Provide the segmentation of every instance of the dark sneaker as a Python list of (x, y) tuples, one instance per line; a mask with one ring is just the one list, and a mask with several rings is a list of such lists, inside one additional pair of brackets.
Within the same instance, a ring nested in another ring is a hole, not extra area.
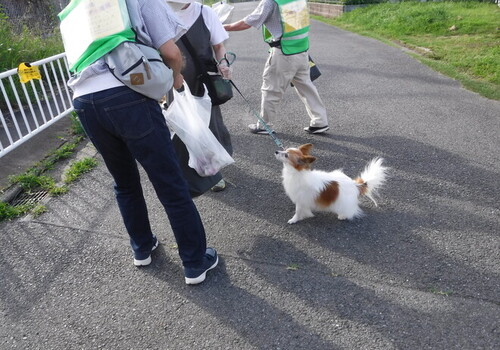
[[(145, 259), (139, 260), (134, 258), (134, 265), (138, 267), (142, 266), (146, 266), (150, 264), (152, 262), (151, 255), (151, 254)], [(151, 252), (155, 250), (158, 247), (159, 243), (158, 238), (157, 240), (156, 236), (153, 236), (154, 241), (153, 246), (151, 250)]]
[[(268, 131), (258, 123), (254, 123), (256, 124), (252, 124), (248, 125), (248, 129), (249, 128), (251, 133), (256, 134), (268, 134)], [(271, 133), (275, 133), (275, 131), (271, 129)], [(266, 124), (270, 127), (273, 125), (271, 124)]]
[(206, 277), (206, 272), (216, 267), (218, 263), (218, 256), (216, 250), (212, 248), (207, 248), (204, 256), (203, 261), (200, 267), (184, 267), (185, 276), (185, 280), (186, 284), (191, 285), (198, 284), (204, 281)]
[(327, 125), (328, 126), (318, 127), (311, 127), (313, 126), (305, 127), (304, 129), (307, 133), (314, 134), (318, 134), (326, 132), (328, 129), (329, 131), (329, 126)]
[(218, 183), (211, 188), (211, 191), (215, 192), (219, 192), (224, 190), (226, 188), (226, 184), (224, 179), (221, 179)]

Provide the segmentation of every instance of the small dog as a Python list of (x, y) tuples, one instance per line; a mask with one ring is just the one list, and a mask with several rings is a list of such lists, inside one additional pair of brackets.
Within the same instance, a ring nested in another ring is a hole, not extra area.
[(377, 205), (373, 195), (385, 183), (388, 167), (382, 166), (383, 158), (374, 158), (366, 167), (359, 177), (352, 179), (339, 170), (328, 172), (317, 170), (311, 170), (311, 164), (317, 159), (309, 154), (313, 144), (306, 144), (296, 148), (289, 148), (284, 151), (276, 151), (274, 156), (284, 164), (282, 176), (284, 189), (287, 195), (296, 206), (295, 214), (287, 223), (293, 224), (301, 220), (314, 216), (313, 211), (329, 211), (337, 214), (339, 220), (351, 219), (361, 216), (362, 212), (359, 206), (358, 196), (364, 195), (369, 198)]

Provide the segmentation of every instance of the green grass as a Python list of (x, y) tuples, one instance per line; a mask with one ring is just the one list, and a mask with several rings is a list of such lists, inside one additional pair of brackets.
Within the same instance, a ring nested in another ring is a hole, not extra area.
[(73, 111), (69, 116), (69, 117), (71, 121), (71, 133), (74, 135), (78, 135), (84, 137), (86, 136), (84, 129), (76, 113), (76, 112)]
[(64, 52), (62, 41), (58, 28), (50, 35), (43, 34), (36, 31), (25, 26), (20, 33), (14, 31), (9, 21), (8, 17), (4, 14), (0, 7), (0, 36), (2, 39), (0, 43), (0, 71), (3, 71), (15, 68), (22, 62), (33, 62), (59, 53)]
[(64, 185), (60, 186), (56, 186), (52, 187), (49, 191), (49, 194), (52, 196), (58, 196), (67, 193), (69, 190), (68, 186)]
[(72, 142), (67, 143), (62, 146), (49, 154), (49, 156), (39, 163), (36, 164), (36, 168), (40, 170), (40, 173), (47, 170), (53, 169), (53, 167), (58, 161), (69, 158), (73, 155), (75, 150), (77, 146), (80, 141), (81, 140), (77, 138)]
[(211, 6), (217, 2), (220, 2), (216, 0), (204, 0), (202, 1), (203, 5)]
[[(64, 52), (61, 36), (58, 28), (55, 28), (53, 33), (42, 33), (24, 26), (19, 32), (14, 30), (12, 25), (0, 6), (0, 72), (16, 68), (23, 62), (33, 62)], [(6, 92), (14, 108), (18, 107), (14, 95), (13, 90), (10, 84), (5, 85)], [(14, 75), (13, 80), (17, 91), (21, 91), (21, 83)], [(7, 105), (2, 96), (0, 99), (0, 108), (5, 110)], [(27, 84), (27, 90), (30, 97), (34, 96), (31, 86)], [(21, 102), (25, 103), (26, 101), (24, 94), (20, 94)], [(59, 77), (59, 72), (55, 72)], [(61, 81), (65, 80), (61, 76)]]
[(35, 164), (34, 166), (27, 170), (22, 174), (11, 176), (9, 177), (9, 181), (12, 185), (17, 183), (26, 191), (30, 191), (39, 187), (49, 190), (53, 188), (54, 181), (50, 182), (47, 178), (40, 174), (52, 169), (56, 163), (73, 155), (79, 143), (83, 140), (83, 136), (78, 135), (68, 142), (57, 149), (52, 151), (41, 161)]
[[(57, 196), (67, 193), (69, 189), (67, 185), (57, 185), (56, 181), (53, 177), (46, 175), (42, 175), (47, 171), (53, 169), (55, 164), (60, 161), (69, 158), (73, 156), (79, 144), (86, 137), (76, 114), (71, 115), (72, 123), (70, 133), (63, 137), (69, 140), (57, 149), (53, 150), (41, 161), (37, 163), (23, 173), (18, 175), (9, 176), (10, 184), (17, 184), (26, 192), (31, 192), (35, 190), (42, 189), (46, 190), (51, 196)], [(0, 201), (0, 221), (9, 220), (23, 215), (30, 211), (35, 217), (46, 211), (45, 206), (38, 204), (22, 205), (14, 206)], [(95, 167), (97, 161), (93, 159), (84, 159), (83, 161), (72, 164), (70, 168), (64, 176), (66, 184), (74, 181), (84, 173)]]
[[(10, 176), (11, 183), (16, 183), (26, 192), (31, 192), (38, 189), (44, 189), (52, 196), (57, 196), (67, 193), (69, 189), (67, 185), (58, 186), (54, 178), (50, 176), (40, 175), (43, 171), (48, 170), (34, 167), (19, 175)], [(5, 202), (0, 201), (0, 221), (10, 220), (23, 215), (30, 211), (35, 218), (47, 210), (45, 206), (38, 203), (34, 204), (22, 205), (13, 206)], [(80, 161), (74, 162), (64, 175), (64, 182), (67, 184), (73, 182), (84, 174), (92, 169), (97, 165), (97, 161), (92, 158), (85, 158)], [(57, 160), (69, 157), (73, 152), (74, 148), (72, 142), (64, 147), (64, 146), (54, 152), (57, 156)], [(52, 162), (46, 163), (39, 164), (53, 164)], [(72, 150), (68, 151), (69, 147)]]
[(440, 290), (440, 289), (434, 287), (430, 287), (429, 290), (432, 293), (438, 295), (447, 296), (451, 296), (453, 293), (453, 291), (447, 290), (449, 291), (444, 290)]
[(41, 204), (37, 204), (31, 209), (31, 213), (35, 218), (46, 212), (47, 210), (46, 206)]
[[(58, 186), (54, 178), (50, 176), (41, 175), (47, 168), (32, 167), (23, 174), (8, 177), (12, 183), (16, 183), (26, 192), (31, 192), (38, 189), (44, 189), (52, 196), (57, 196), (68, 192), (69, 189), (67, 185)], [(30, 211), (35, 218), (47, 210), (45, 206), (40, 204), (19, 205), (15, 206), (0, 201), (0, 221), (10, 220), (23, 215)], [(73, 182), (87, 172), (94, 168), (97, 164), (96, 160), (92, 158), (85, 158), (80, 161), (72, 163), (70, 167), (64, 175), (64, 182), (67, 184)], [(66, 158), (73, 154), (76, 144), (70, 143), (51, 153), (55, 158), (48, 157), (54, 161), (39, 163), (39, 166), (52, 166), (58, 160)], [(81, 140), (81, 136), (77, 139)]]
[(49, 190), (55, 186), (55, 180), (48, 176), (43, 176), (37, 175), (32, 172), (28, 172), (23, 174), (10, 177), (11, 182), (16, 183), (26, 192), (31, 192), (36, 189), (41, 188), (47, 190)]
[(91, 170), (97, 166), (97, 161), (93, 158), (88, 157), (78, 161), (74, 162), (70, 167), (64, 176), (64, 183), (68, 184), (75, 181), (83, 174)]
[(0, 221), (10, 220), (22, 215), (23, 215), (33, 208), (33, 205), (26, 205), (12, 206), (4, 202), (0, 202)]
[(338, 27), (387, 42), (398, 43), (413, 49), (420, 54), (414, 56), (425, 64), (440, 72), (458, 80), (467, 88), (489, 98), (500, 100), (500, 9), (496, 4), (476, 2), (404, 2), (395, 4), (389, 3), (374, 5), (358, 9), (333, 19), (327, 19), (315, 16), (315, 18)]
[(309, 2), (322, 3), (334, 4), (345, 5), (353, 5), (368, 4), (383, 3), (388, 1), (386, 0), (309, 0)]

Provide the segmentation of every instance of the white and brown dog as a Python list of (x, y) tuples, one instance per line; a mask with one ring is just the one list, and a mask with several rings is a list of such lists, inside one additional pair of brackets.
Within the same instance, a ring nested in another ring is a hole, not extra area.
[(310, 155), (312, 144), (306, 144), (296, 148), (289, 148), (284, 151), (275, 151), (276, 158), (284, 164), (282, 176), (284, 188), (287, 195), (296, 206), (295, 214), (287, 223), (292, 224), (304, 219), (314, 216), (313, 211), (329, 211), (337, 214), (339, 220), (352, 219), (358, 217), (362, 214), (358, 198), (362, 195), (367, 196), (377, 205), (373, 195), (385, 182), (388, 168), (382, 165), (383, 158), (374, 158), (366, 167), (359, 177), (352, 179), (346, 175), (339, 169), (329, 172), (311, 169), (311, 163), (317, 159)]

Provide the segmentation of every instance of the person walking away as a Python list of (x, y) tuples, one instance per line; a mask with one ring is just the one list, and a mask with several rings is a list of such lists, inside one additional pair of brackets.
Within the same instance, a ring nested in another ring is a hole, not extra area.
[[(140, 163), (146, 172), (168, 216), (178, 247), (184, 270), (186, 284), (198, 284), (205, 280), (206, 272), (217, 265), (218, 257), (216, 249), (206, 247), (206, 234), (202, 221), (189, 193), (188, 186), (182, 175), (171, 140), (170, 134), (158, 102), (134, 91), (123, 84), (111, 74), (102, 57), (69, 80), (69, 85), (73, 91), (73, 104), (86, 133), (101, 155), (115, 182), (114, 188), (119, 209), (129, 236), (134, 256), (134, 265), (143, 266), (151, 264), (151, 253), (158, 245), (158, 238), (152, 233), (136, 160)], [(163, 60), (172, 70), (174, 88), (180, 88), (184, 82), (181, 72), (183, 60), (175, 41), (185, 30), (164, 0), (127, 0), (128, 10), (136, 9), (139, 14), (131, 17), (132, 25), (140, 41), (159, 50)]]
[[(307, 132), (313, 134), (325, 133), (329, 128), (326, 110), (315, 86), (310, 79), (310, 71), (308, 51), (309, 47), (309, 14), (306, 0), (261, 0), (256, 9), (242, 20), (224, 25), (225, 31), (240, 31), (253, 27), (258, 28), (262, 27), (265, 42), (269, 44), (270, 48), (269, 55), (263, 73), (263, 83), (261, 89), (261, 117), (268, 125), (276, 120), (279, 105), (288, 86), (292, 83), (301, 100), (304, 104), (310, 119), (309, 125), (303, 129)], [(258, 120), (257, 123), (249, 125), (251, 133), (267, 134), (267, 132)]]
[[(168, 4), (172, 7), (182, 22), (188, 29), (181, 39), (176, 42), (185, 60), (185, 65), (182, 71), (183, 76), (193, 95), (200, 97), (204, 95), (205, 89), (200, 79), (201, 72), (199, 67), (192, 56), (191, 51), (184, 43), (184, 40), (188, 40), (198, 59), (203, 61), (204, 65), (209, 72), (220, 72), (223, 77), (227, 79), (231, 79), (231, 68), (226, 64), (224, 59), (226, 52), (224, 41), (228, 39), (229, 35), (224, 29), (217, 15), (211, 7), (203, 5), (193, 0), (168, 0)], [(231, 156), (233, 152), (229, 131), (223, 121), (221, 110), (219, 105), (212, 105), (209, 128), (217, 139)], [(224, 190), (226, 186), (224, 179), (222, 179), (210, 189), (215, 192)], [(188, 176), (192, 178), (199, 177), (190, 170)]]

